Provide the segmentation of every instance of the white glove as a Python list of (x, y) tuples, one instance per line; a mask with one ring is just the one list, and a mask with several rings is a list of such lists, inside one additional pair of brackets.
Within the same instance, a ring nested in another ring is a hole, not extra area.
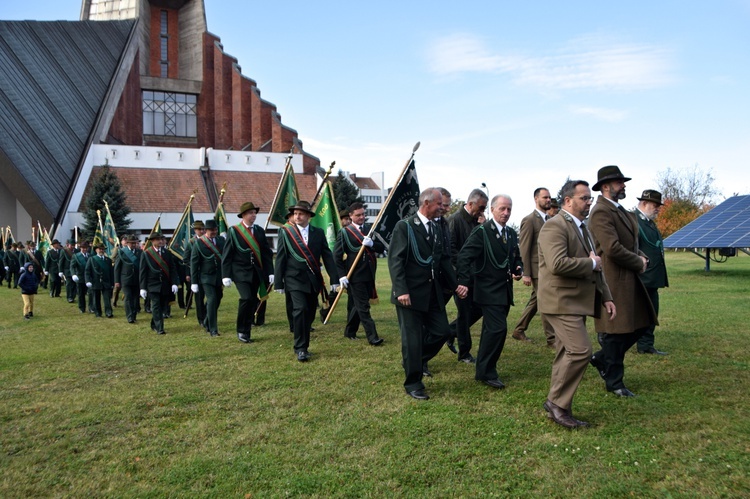
[(346, 289), (348, 288), (349, 282), (347, 278), (348, 277), (341, 277), (339, 281), (340, 282), (340, 286)]
[(76, 275), (72, 275), (72, 278), (74, 282), (78, 283), (79, 281), (79, 277)]
[(197, 294), (199, 291), (199, 286), (196, 284), (192, 284), (190, 288), (192, 293), (195, 294)]
[(61, 279), (62, 278), (64, 277), (64, 273), (63, 272), (59, 272), (58, 275)]
[(147, 290), (143, 289), (140, 290), (140, 295), (144, 300), (147, 299), (147, 294), (148, 296)]
[(87, 288), (91, 288), (92, 287), (92, 283), (90, 282), (86, 282), (86, 286)]
[(178, 291), (178, 286), (176, 285), (172, 285), (171, 290), (173, 294), (176, 294)]
[(224, 287), (231, 287), (232, 283), (232, 282), (231, 278), (223, 278), (222, 281), (222, 285), (223, 283)]
[(275, 274), (274, 276), (273, 274), (269, 276), (269, 285), (273, 285), (274, 283)]
[(285, 295), (285, 290), (283, 289), (275, 289), (275, 292), (283, 295), (284, 293)]
[(45, 276), (48, 276), (49, 274), (49, 272), (45, 270), (44, 273)]
[(334, 293), (338, 292), (339, 285), (335, 285), (335, 284), (330, 286), (330, 291)]
[(4, 267), (6, 271), (9, 271), (9, 267), (7, 266)]
[(366, 236), (367, 237), (364, 237), (362, 244), (367, 247), (372, 247), (374, 243), (372, 239), (370, 237)]

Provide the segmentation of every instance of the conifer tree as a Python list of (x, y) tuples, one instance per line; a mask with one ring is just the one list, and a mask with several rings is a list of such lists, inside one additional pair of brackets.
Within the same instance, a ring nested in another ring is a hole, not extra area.
[(340, 211), (348, 209), (351, 204), (355, 202), (361, 202), (363, 201), (359, 193), (359, 189), (348, 179), (343, 171), (339, 169), (337, 177), (333, 182), (333, 185), (337, 208)]
[(85, 239), (92, 242), (98, 223), (97, 210), (101, 210), (103, 222), (106, 214), (104, 202), (106, 199), (118, 235), (126, 234), (133, 220), (127, 218), (131, 211), (127, 203), (127, 198), (121, 187), (119, 179), (114, 171), (108, 165), (102, 165), (99, 170), (92, 184), (85, 202), (84, 223), (82, 234)]

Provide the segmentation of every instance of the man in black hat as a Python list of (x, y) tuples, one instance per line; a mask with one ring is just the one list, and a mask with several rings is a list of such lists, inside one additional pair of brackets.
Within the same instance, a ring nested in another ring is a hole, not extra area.
[[(190, 238), (186, 246), (181, 264), (184, 272), (184, 281), (190, 285), (191, 293), (193, 288), (192, 275), (192, 270), (190, 269), (191, 255), (196, 241), (206, 233), (206, 228), (204, 222), (200, 220), (196, 220), (192, 225), (195, 236)], [(195, 308), (197, 320), (200, 326), (208, 330), (205, 324), (206, 310), (205, 294), (200, 283), (194, 283), (198, 285), (198, 293), (193, 293), (193, 304)]]
[(648, 259), (638, 246), (638, 223), (634, 214), (626, 210), (619, 202), (626, 197), (625, 183), (631, 179), (623, 175), (617, 166), (605, 166), (599, 170), (597, 183), (591, 189), (602, 192), (589, 215), (590, 230), (596, 240), (596, 254), (601, 257), (604, 275), (617, 308), (617, 316), (610, 322), (603, 313), (594, 322), (602, 349), (592, 355), (591, 362), (605, 381), (607, 390), (622, 398), (636, 396), (624, 385), (624, 356), (628, 349), (636, 343), (644, 328), (657, 324), (654, 310), (645, 288), (639, 277), (647, 267)]
[[(88, 289), (85, 283), (85, 271), (90, 255), (89, 251), (90, 245), (87, 241), (83, 241), (80, 245), (80, 252), (74, 254), (70, 264), (71, 279), (77, 285), (78, 303), (80, 313), (86, 313)], [(90, 304), (90, 298), (89, 296), (89, 306)]]
[[(365, 213), (364, 204), (355, 201), (350, 207), (348, 211), (351, 217), (352, 223), (342, 228), (339, 232), (333, 252), (340, 278), (339, 283), (348, 290), (347, 315), (347, 322), (344, 332), (344, 337), (354, 340), (358, 339), (356, 335), (360, 322), (364, 329), (369, 343), (374, 346), (381, 345), (384, 340), (378, 336), (376, 325), (370, 314), (370, 300), (377, 297), (375, 286), (375, 279), (377, 268), (377, 253), (384, 252), (384, 245), (380, 242), (374, 240), (367, 236), (371, 226), (365, 225)], [(362, 254), (349, 280), (346, 276), (351, 271), (353, 263), (363, 246)]]
[(64, 276), (62, 269), (62, 264), (64, 261), (62, 254), (60, 240), (54, 239), (51, 244), (52, 247), (47, 251), (44, 264), (44, 272), (49, 278), (50, 283), (49, 285), (50, 297), (59, 297), (61, 292), (62, 280)]
[(317, 296), (324, 284), (321, 268), (321, 257), (334, 291), (338, 288), (339, 279), (332, 253), (323, 231), (309, 224), (309, 219), (315, 215), (308, 202), (300, 201), (295, 205), (288, 208), (292, 216), (289, 223), (280, 228), (275, 269), (276, 292), (291, 294), (293, 310), (294, 348), (298, 361), (303, 362), (309, 360), (310, 325), (314, 319), (318, 303)]
[[(662, 195), (659, 191), (648, 189), (643, 191), (642, 196), (638, 198), (639, 202), (636, 211), (639, 228), (639, 242), (640, 248), (645, 254), (648, 259), (648, 265), (644, 273), (640, 274), (640, 278), (645, 286), (658, 319), (659, 307), (659, 288), (668, 287), (668, 280), (665, 262), (662, 236), (654, 220), (658, 215), (663, 205), (662, 200)], [(637, 343), (637, 351), (644, 354), (667, 355), (667, 353), (656, 349), (654, 343), (654, 325), (644, 329)]]
[(14, 242), (6, 246), (7, 250), (4, 257), (4, 262), (6, 273), (6, 278), (8, 285), (9, 290), (12, 284), (15, 290), (17, 287), (17, 283), (21, 266), (21, 253), (18, 249), (18, 243)]
[(66, 291), (66, 296), (68, 303), (74, 303), (77, 295), (77, 284), (73, 281), (70, 267), (76, 251), (75, 248), (75, 241), (72, 239), (68, 239), (65, 247), (62, 248), (60, 266), (62, 274), (63, 272)]
[(218, 309), (223, 295), (222, 274), (222, 255), (225, 244), (224, 237), (217, 236), (218, 227), (214, 219), (210, 219), (205, 222), (205, 231), (203, 235), (195, 239), (191, 253), (191, 259), (189, 265), (191, 272), (191, 290), (196, 298), (203, 293), (206, 299), (204, 324), (206, 330), (212, 337), (219, 336), (217, 320)]
[(114, 284), (114, 274), (112, 261), (106, 254), (106, 249), (105, 244), (101, 243), (95, 246), (96, 255), (88, 259), (85, 270), (86, 287), (93, 292), (95, 316), (102, 317), (102, 303), (107, 318), (113, 318), (112, 301), (112, 291)]
[(254, 224), (259, 210), (252, 202), (244, 202), (240, 208), (238, 215), (242, 220), (237, 224), (228, 229), (227, 240), (222, 252), (222, 282), (225, 287), (229, 287), (234, 282), (240, 295), (237, 316), (236, 328), (239, 341), (246, 343), (252, 343), (251, 332), (254, 315), (258, 306), (259, 300), (267, 297), (267, 283), (273, 284), (273, 254), (268, 244), (264, 230), (258, 225)]
[(177, 292), (179, 280), (175, 259), (164, 247), (164, 239), (161, 233), (153, 232), (149, 238), (153, 244), (141, 254), (139, 265), (139, 273), (140, 295), (145, 301), (148, 297), (152, 312), (151, 327), (157, 334), (162, 335), (166, 333), (164, 329), (164, 312), (169, 305), (170, 298)]
[(557, 215), (560, 210), (560, 205), (557, 199), (558, 198), (552, 197), (550, 201), (550, 206), (546, 211), (548, 218), (549, 219)]
[(130, 234), (125, 240), (125, 244), (118, 250), (114, 270), (115, 287), (122, 290), (124, 297), (124, 303), (125, 313), (128, 323), (135, 323), (139, 307), (139, 281), (140, 250), (137, 236)]

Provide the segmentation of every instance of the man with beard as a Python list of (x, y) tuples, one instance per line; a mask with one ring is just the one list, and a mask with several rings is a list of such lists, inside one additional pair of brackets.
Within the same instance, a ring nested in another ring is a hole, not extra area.
[[(524, 341), (532, 341), (524, 334), (537, 311), (538, 271), (538, 247), (537, 242), (539, 233), (547, 218), (546, 210), (550, 208), (551, 200), (549, 190), (543, 187), (534, 190), (535, 210), (522, 219), (520, 227), (520, 247), (524, 271), (523, 282), (524, 286), (532, 286), (531, 296), (512, 334), (513, 339)], [(553, 348), (555, 341), (554, 330), (544, 316), (540, 314), (543, 328), (548, 346)]]
[(553, 364), (549, 394), (543, 406), (549, 418), (559, 425), (569, 428), (588, 426), (586, 422), (576, 419), (572, 413), (572, 401), (591, 357), (592, 347), (586, 327), (586, 316), (600, 316), (604, 304), (608, 320), (613, 320), (617, 313), (610, 291), (602, 274), (602, 259), (594, 253), (595, 244), (584, 221), (588, 215), (593, 197), (586, 181), (569, 179), (562, 188), (563, 211), (553, 219), (545, 223), (539, 234), (539, 286), (538, 303), (539, 311), (544, 314), (554, 329), (556, 354)]
[(638, 223), (635, 215), (624, 208), (619, 202), (626, 197), (625, 183), (631, 179), (624, 176), (617, 166), (605, 166), (598, 171), (598, 181), (591, 189), (602, 192), (590, 213), (590, 230), (596, 241), (596, 252), (602, 259), (603, 271), (618, 309), (617, 317), (611, 321), (601, 318), (595, 320), (595, 326), (602, 349), (592, 355), (591, 362), (605, 381), (607, 390), (622, 398), (636, 396), (624, 385), (624, 357), (628, 349), (637, 342), (644, 330), (656, 324), (656, 315), (645, 288), (639, 277), (647, 269), (648, 259), (638, 246)]

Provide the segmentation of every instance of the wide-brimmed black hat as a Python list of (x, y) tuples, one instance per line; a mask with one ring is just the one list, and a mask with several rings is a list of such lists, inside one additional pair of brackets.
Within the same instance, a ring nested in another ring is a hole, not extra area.
[(296, 210), (300, 210), (309, 213), (311, 217), (315, 217), (315, 212), (311, 208), (310, 202), (304, 201), (298, 201), (296, 205), (289, 207), (289, 214), (293, 213)]
[(53, 239), (51, 243), (52, 244), (50, 245), (61, 244), (59, 240), (57, 239)]
[(130, 235), (128, 235), (126, 241), (129, 242), (134, 242), (138, 243), (139, 242), (139, 238), (136, 236), (132, 234)]
[(348, 210), (344, 209), (339, 212), (339, 217), (341, 218), (350, 217), (350, 214)]
[(246, 202), (242, 204), (237, 215), (240, 219), (244, 213), (248, 211), (253, 210), (257, 213), (259, 212), (259, 207), (255, 207), (255, 205), (251, 202)]
[(148, 240), (149, 240), (161, 239), (165, 237), (159, 232), (153, 232), (148, 238)]
[(642, 196), (637, 198), (640, 201), (650, 201), (655, 203), (659, 205), (663, 205), (662, 200), (662, 195), (659, 191), (648, 189), (643, 191)]
[(84, 242), (80, 243), (80, 248), (86, 248), (86, 249), (90, 248), (90, 243), (87, 241), (82, 241)]
[(210, 219), (205, 222), (205, 229), (216, 229), (219, 227), (214, 219)]
[(592, 186), (592, 190), (599, 191), (602, 184), (615, 180), (621, 180), (626, 182), (632, 179), (624, 176), (621, 172), (618, 166), (611, 165), (600, 168), (598, 172), (598, 178), (597, 182)]
[(67, 242), (67, 244), (71, 245), (75, 245), (76, 243), (74, 239), (68, 239)]
[(205, 227), (204, 222), (200, 220), (195, 220), (192, 225), (192, 228), (195, 229), (204, 229)]

